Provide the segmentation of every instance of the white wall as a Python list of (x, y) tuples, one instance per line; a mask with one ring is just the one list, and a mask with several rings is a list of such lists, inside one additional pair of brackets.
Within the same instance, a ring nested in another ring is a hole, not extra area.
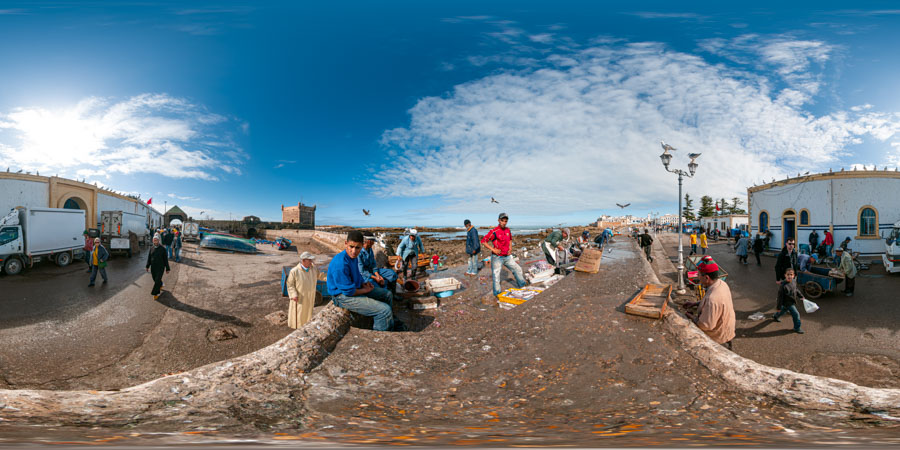
[(122, 211), (132, 213), (138, 213), (142, 212), (137, 208), (138, 203), (134, 201), (122, 199), (114, 196), (104, 194), (101, 192), (97, 194), (98, 210), (96, 213), (98, 223), (100, 220), (102, 211)]
[(10, 179), (0, 179), (0, 216), (5, 215), (9, 210), (18, 206), (31, 207), (48, 207), (49, 187), (47, 183), (34, 181)]
[[(774, 248), (783, 246), (782, 213), (787, 209), (793, 209), (796, 214), (798, 243), (807, 243), (811, 229), (817, 229), (821, 241), (824, 237), (823, 230), (833, 226), (835, 245), (839, 244), (846, 237), (851, 237), (851, 249), (866, 255), (876, 255), (884, 252), (884, 242), (880, 238), (880, 231), (890, 229), (894, 222), (900, 220), (900, 178), (841, 178), (814, 180), (781, 186), (750, 193), (750, 208), (753, 232), (758, 231), (760, 211), (768, 211), (770, 228), (774, 236), (769, 245)], [(874, 207), (878, 213), (879, 236), (871, 239), (857, 237), (859, 210), (866, 205)], [(800, 214), (805, 207), (809, 212), (810, 218), (809, 225), (800, 225)]]

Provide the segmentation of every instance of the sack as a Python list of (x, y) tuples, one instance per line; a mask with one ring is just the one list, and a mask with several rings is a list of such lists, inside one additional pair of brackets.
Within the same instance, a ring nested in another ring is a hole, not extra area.
[(817, 304), (813, 302), (806, 299), (804, 299), (803, 302), (806, 313), (812, 313), (818, 310), (819, 308)]

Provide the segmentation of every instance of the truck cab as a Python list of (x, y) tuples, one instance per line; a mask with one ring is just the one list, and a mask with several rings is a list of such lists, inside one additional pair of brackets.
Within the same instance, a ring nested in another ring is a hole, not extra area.
[(900, 221), (897, 221), (894, 225), (888, 236), (885, 239), (885, 252), (882, 256), (883, 262), (888, 273), (896, 273), (900, 272)]
[(0, 269), (4, 269), (8, 264), (11, 267), (6, 268), (7, 273), (16, 274), (22, 270), (22, 263), (20, 259), (10, 256), (22, 253), (24, 244), (22, 237), (22, 231), (20, 225), (5, 225), (0, 228)]

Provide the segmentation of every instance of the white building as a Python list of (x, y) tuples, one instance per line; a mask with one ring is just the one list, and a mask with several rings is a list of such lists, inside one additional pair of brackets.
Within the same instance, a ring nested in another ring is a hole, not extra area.
[(866, 256), (882, 255), (885, 251), (885, 245), (880, 232), (892, 229), (893, 224), (900, 219), (900, 171), (842, 171), (832, 172), (786, 179), (748, 189), (748, 202), (751, 232), (770, 230), (773, 235), (769, 245), (773, 249), (781, 248), (786, 237), (796, 237), (798, 245), (808, 243), (808, 237), (812, 229), (817, 230), (821, 242), (824, 238), (824, 229), (832, 231), (836, 246), (847, 237), (851, 238), (850, 248)]
[(748, 231), (749, 221), (749, 216), (745, 214), (742, 215), (737, 214), (733, 215), (724, 215), (705, 217), (700, 218), (700, 227), (706, 230), (719, 230), (724, 234), (727, 230), (731, 230), (737, 228), (743, 231)]
[(86, 211), (85, 228), (98, 228), (102, 211), (122, 211), (140, 214), (145, 217), (149, 227), (158, 227), (162, 225), (163, 215), (141, 200), (110, 191), (96, 186), (65, 178), (4, 172), (0, 174), (0, 215), (13, 208), (22, 207), (42, 207), (80, 209)]

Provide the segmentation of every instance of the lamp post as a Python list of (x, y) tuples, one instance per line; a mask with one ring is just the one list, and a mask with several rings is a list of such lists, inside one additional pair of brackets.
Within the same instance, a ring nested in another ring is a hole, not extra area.
[(669, 169), (672, 156), (668, 151), (676, 149), (662, 142), (664, 153), (660, 155), (661, 160), (664, 166), (667, 171), (678, 175), (678, 267), (678, 285), (677, 294), (683, 294), (686, 292), (684, 284), (683, 242), (682, 241), (683, 237), (682, 210), (682, 185), (684, 177), (693, 177), (698, 166), (695, 160), (701, 154), (689, 154), (691, 160), (688, 166), (689, 173), (679, 169)]

